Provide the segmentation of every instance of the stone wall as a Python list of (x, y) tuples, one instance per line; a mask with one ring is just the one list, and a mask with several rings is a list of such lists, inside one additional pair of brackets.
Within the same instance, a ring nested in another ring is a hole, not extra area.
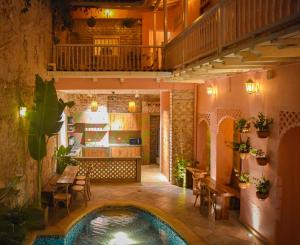
[[(194, 122), (194, 90), (173, 90), (171, 100), (171, 135), (172, 135), (171, 139), (172, 159), (171, 158), (172, 166), (172, 171), (174, 171), (174, 167), (176, 163), (176, 156), (183, 156), (184, 159), (191, 161), (194, 159)], [(172, 180), (174, 181), (174, 176), (172, 176)]]
[[(35, 175), (36, 169), (36, 163), (30, 158), (27, 147), (28, 127), (28, 120), (19, 118), (18, 111), (21, 99), (29, 108), (32, 104), (35, 74), (39, 73), (42, 77), (46, 77), (46, 69), (51, 50), (51, 16), (49, 6), (47, 1), (41, 1), (33, 0), (31, 10), (23, 15), (21, 12), (24, 2), (19, 0), (1, 0), (0, 5), (0, 104), (0, 154), (1, 158), (0, 163), (0, 177), (3, 186), (12, 176), (19, 174), (24, 176), (20, 184), (21, 192), (19, 196), (19, 201), (22, 202), (32, 198), (36, 188), (36, 179)], [(53, 168), (51, 164), (51, 153), (44, 161), (44, 171), (43, 176), (45, 181), (52, 172)], [(54, 141), (49, 143), (49, 151), (52, 152)]]

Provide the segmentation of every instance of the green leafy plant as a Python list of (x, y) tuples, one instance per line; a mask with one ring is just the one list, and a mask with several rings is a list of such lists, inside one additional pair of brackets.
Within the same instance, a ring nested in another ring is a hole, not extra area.
[(252, 148), (250, 152), (251, 152), (251, 154), (255, 157), (259, 157), (257, 158), (261, 157), (265, 157), (268, 156), (263, 150), (259, 149)]
[(242, 142), (227, 142), (227, 146), (231, 147), (233, 150), (238, 151), (241, 153), (249, 153), (251, 148), (250, 141), (250, 139), (249, 136), (245, 142), (241, 141)]
[(185, 173), (187, 164), (187, 160), (186, 160), (182, 157), (177, 157), (176, 161), (175, 170), (175, 178), (178, 180), (183, 180), (185, 176)]
[(16, 189), (17, 184), (20, 182), (22, 176), (14, 176), (16, 177), (12, 177), (8, 183), (4, 188), (0, 188), (0, 202), (4, 201), (7, 198), (13, 195), (14, 196), (16, 196), (19, 192), (20, 191)]
[(71, 147), (66, 147), (62, 145), (57, 149), (56, 150), (55, 155), (57, 160), (56, 173), (61, 174), (62, 174), (65, 168), (69, 165), (76, 165), (76, 161), (69, 156), (67, 156), (70, 152), (71, 151)]
[(269, 131), (269, 126), (273, 124), (273, 118), (267, 118), (261, 111), (258, 115), (258, 116), (253, 123), (254, 127), (259, 131)]
[(250, 125), (251, 125), (249, 121), (243, 118), (239, 119), (239, 120), (235, 122), (235, 130), (239, 131), (240, 133), (244, 133), (249, 131), (250, 127)]
[(241, 172), (239, 176), (238, 175), (239, 182), (244, 183), (250, 183), (250, 174), (246, 172)]
[(28, 143), (29, 151), (32, 158), (37, 161), (38, 166), (37, 175), (37, 182), (36, 205), (41, 208), (41, 195), (42, 173), (42, 165), (43, 159), (47, 153), (47, 143), (51, 137), (57, 134), (61, 128), (63, 123), (62, 118), (62, 113), (66, 106), (71, 107), (74, 105), (74, 102), (69, 102), (65, 103), (60, 98), (58, 101), (57, 95), (54, 84), (54, 79), (48, 81), (44, 80), (38, 75), (36, 75), (35, 86), (34, 101), (34, 105), (32, 110), (29, 114), (29, 118), (30, 124), (29, 128)]
[(270, 190), (271, 185), (269, 180), (264, 177), (263, 175), (261, 178), (253, 178), (256, 188), (257, 193), (262, 194), (268, 194)]

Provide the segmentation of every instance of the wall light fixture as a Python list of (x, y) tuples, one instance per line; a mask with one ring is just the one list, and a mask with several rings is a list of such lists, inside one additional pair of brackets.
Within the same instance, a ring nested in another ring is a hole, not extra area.
[(259, 84), (255, 82), (252, 79), (248, 79), (245, 84), (245, 87), (248, 94), (253, 94), (259, 92)]

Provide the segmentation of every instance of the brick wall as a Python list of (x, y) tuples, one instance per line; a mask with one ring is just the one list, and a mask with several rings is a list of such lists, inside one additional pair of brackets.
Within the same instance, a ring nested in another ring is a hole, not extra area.
[(114, 36), (120, 38), (120, 44), (125, 45), (131, 44), (138, 45), (142, 43), (142, 39), (141, 24), (136, 24), (129, 28), (121, 26), (123, 19), (97, 19), (95, 27), (92, 28), (87, 25), (85, 19), (78, 19), (74, 21), (73, 33), (71, 36), (71, 43), (88, 43), (93, 44), (93, 37), (98, 36)]
[[(28, 152), (27, 142), (28, 130), (28, 120), (19, 118), (18, 115), (19, 101), (21, 98), (29, 108), (32, 104), (35, 74), (37, 73), (46, 78), (46, 69), (51, 50), (51, 22), (50, 9), (46, 1), (42, 1), (32, 0), (32, 6), (29, 12), (25, 14), (21, 14), (21, 10), (25, 1), (13, 0), (2, 0), (0, 3), (0, 21), (1, 25), (0, 32), (0, 131), (0, 154), (1, 158), (0, 163), (0, 179), (3, 186), (13, 176), (17, 174), (24, 175), (20, 184), (20, 189), (19, 202), (22, 203), (28, 199), (32, 200), (36, 187), (36, 162), (31, 159)], [(44, 161), (43, 168), (43, 176), (45, 182), (52, 173), (54, 166), (51, 160), (55, 139), (49, 143), (48, 154)]]

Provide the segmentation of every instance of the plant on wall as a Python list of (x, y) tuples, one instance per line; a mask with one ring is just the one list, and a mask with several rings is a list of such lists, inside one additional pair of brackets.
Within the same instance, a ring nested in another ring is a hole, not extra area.
[(87, 25), (90, 27), (95, 27), (96, 23), (96, 20), (93, 16), (87, 19)]
[(265, 138), (269, 136), (269, 129), (271, 124), (272, 126), (273, 122), (273, 118), (267, 118), (261, 111), (256, 119), (255, 117), (253, 123), (254, 126), (257, 130), (257, 136), (260, 138)]
[(246, 119), (242, 118), (237, 121), (235, 121), (235, 130), (239, 131), (241, 133), (245, 133), (249, 132), (250, 126), (251, 125), (249, 121)]
[(269, 155), (263, 151), (264, 150), (252, 148), (250, 152), (251, 152), (251, 156), (252, 154), (255, 158), (258, 164), (259, 165), (263, 166), (269, 163), (270, 159)]
[(251, 149), (250, 140), (249, 136), (246, 141), (236, 142), (227, 142), (227, 146), (231, 147), (234, 151), (238, 151), (241, 159), (245, 159), (248, 155)]
[(269, 193), (271, 186), (270, 181), (263, 176), (260, 178), (253, 178), (256, 188), (256, 194), (257, 198), (262, 200), (266, 199), (269, 195)]
[(245, 172), (241, 172), (238, 176), (239, 184), (240, 189), (245, 189), (249, 187), (251, 183), (250, 182), (250, 177), (249, 173)]
[(30, 154), (33, 159), (37, 161), (38, 168), (37, 175), (37, 182), (36, 205), (41, 208), (41, 195), (42, 173), (42, 167), (43, 159), (47, 154), (47, 143), (51, 137), (57, 134), (61, 128), (63, 123), (62, 118), (62, 114), (66, 106), (71, 107), (74, 105), (74, 102), (69, 102), (65, 103), (60, 98), (58, 101), (57, 95), (54, 84), (54, 79), (48, 81), (44, 80), (38, 75), (36, 75), (35, 86), (34, 101), (34, 105), (32, 110), (29, 115), (30, 124), (29, 128), (28, 145)]

